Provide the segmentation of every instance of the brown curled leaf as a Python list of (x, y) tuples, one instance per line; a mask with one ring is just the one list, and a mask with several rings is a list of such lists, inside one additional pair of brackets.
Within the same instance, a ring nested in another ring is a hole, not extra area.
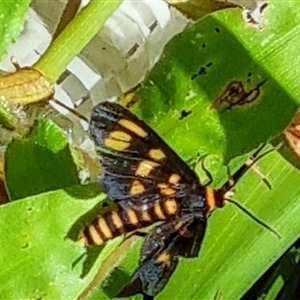
[(263, 27), (264, 11), (268, 5), (268, 1), (264, 0), (263, 1), (253, 0), (189, 0), (167, 0), (168, 3), (176, 8), (188, 18), (193, 20), (197, 20), (207, 15), (208, 14), (219, 10), (237, 7), (243, 9), (243, 17), (246, 23), (259, 28)]
[(32, 104), (39, 104), (50, 99), (54, 93), (54, 84), (44, 77), (40, 72), (33, 68), (26, 67), (24, 68), (17, 68), (17, 72), (0, 77), (0, 124), (4, 125), (6, 129), (15, 130), (23, 134), (24, 116), (21, 112), (22, 108)]
[(179, 0), (167, 0), (168, 3), (172, 6), (173, 6), (186, 16), (188, 18), (195, 20), (197, 20), (203, 17), (212, 12), (217, 11), (222, 9), (238, 7), (240, 6), (236, 4), (235, 3), (226, 1), (204, 0), (191, 0), (187, 1)]
[(26, 67), (19, 69), (14, 73), (0, 77), (0, 91), (1, 101), (10, 107), (17, 106), (15, 105), (25, 106), (27, 105), (45, 101), (49, 99), (53, 96), (54, 92), (54, 84), (44, 77), (40, 72), (33, 68)]

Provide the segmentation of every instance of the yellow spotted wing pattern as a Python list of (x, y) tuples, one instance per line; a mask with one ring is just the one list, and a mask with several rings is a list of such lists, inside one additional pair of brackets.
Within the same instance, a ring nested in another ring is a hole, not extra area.
[(115, 103), (105, 102), (99, 104), (93, 109), (90, 121), (89, 132), (96, 145), (103, 168), (103, 174), (100, 180), (100, 186), (117, 205), (117, 209), (100, 216), (84, 229), (82, 238), (86, 245), (103, 245), (106, 241), (124, 233), (161, 221), (162, 223), (153, 229), (147, 234), (141, 251), (140, 264), (133, 277), (131, 282), (120, 292), (119, 296), (127, 296), (137, 293), (141, 293), (149, 300), (163, 289), (177, 265), (179, 256), (188, 257), (197, 257), (205, 230), (208, 210), (206, 188), (200, 184), (197, 176), (188, 166), (152, 129), (128, 110)]
[(145, 210), (156, 202), (168, 197), (172, 197), (177, 199), (184, 198), (189, 194), (200, 195), (204, 195), (204, 188), (199, 185), (197, 176), (175, 152), (148, 126), (129, 111), (116, 103), (105, 102), (97, 105), (92, 111), (89, 129), (90, 135), (95, 142), (101, 156), (101, 160), (104, 173), (100, 183), (101, 188), (105, 191), (112, 200), (120, 202), (121, 207), (122, 206)]

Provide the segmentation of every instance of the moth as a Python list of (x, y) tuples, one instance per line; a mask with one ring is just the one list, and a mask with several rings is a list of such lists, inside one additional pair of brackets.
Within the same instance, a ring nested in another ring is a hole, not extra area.
[(199, 255), (200, 248), (204, 235), (209, 214), (216, 208), (224, 206), (224, 195), (229, 189), (229, 183), (225, 184), (221, 190), (214, 190), (202, 184), (194, 171), (146, 124), (129, 111), (117, 103), (103, 102), (94, 107), (92, 111), (89, 126), (89, 134), (95, 143), (102, 163), (103, 173), (99, 183), (101, 188), (117, 205), (117, 209), (104, 214), (98, 217), (88, 226), (84, 230), (81, 238), (87, 246), (102, 246), (109, 240), (126, 233), (158, 223), (146, 236), (143, 244), (138, 268), (132, 278), (131, 282), (119, 293), (120, 297), (133, 295), (137, 293), (143, 294), (145, 299), (151, 299), (163, 289), (177, 266), (179, 257), (191, 258)]

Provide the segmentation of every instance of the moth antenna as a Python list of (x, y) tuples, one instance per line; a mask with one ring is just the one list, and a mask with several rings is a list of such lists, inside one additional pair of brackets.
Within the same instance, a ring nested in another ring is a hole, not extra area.
[(251, 218), (257, 223), (277, 236), (277, 238), (281, 239), (282, 237), (277, 231), (254, 215), (239, 203), (235, 200), (227, 198), (224, 198), (224, 202), (226, 201), (233, 204), (246, 214)]
[[(260, 160), (267, 155), (272, 152), (279, 149), (282, 145), (281, 143), (275, 147), (266, 151), (262, 154), (258, 155), (261, 150), (266, 146), (266, 144), (262, 144), (253, 154), (254, 155), (251, 156), (255, 158), (245, 163), (246, 167), (242, 166), (235, 174), (237, 174), (237, 176), (235, 179), (233, 175), (233, 183), (229, 184), (224, 187), (224, 193), (228, 192), (233, 190), (237, 184), (240, 178), (250, 169)], [(260, 176), (261, 172), (257, 170), (257, 171), (254, 170), (261, 178), (270, 190), (272, 187), (271, 185), (265, 176)]]
[(89, 120), (84, 116), (77, 111), (71, 108), (60, 101), (56, 99), (53, 99), (52, 101), (57, 104), (59, 105), (70, 112), (76, 116), (80, 119), (88, 123), (89, 123)]
[(201, 167), (204, 172), (206, 177), (208, 178), (208, 182), (205, 183), (205, 186), (208, 186), (212, 184), (213, 180), (213, 178), (211, 174), (207, 168), (205, 166), (204, 161), (208, 155), (209, 154), (205, 154), (205, 155), (199, 157), (201, 158), (197, 159), (196, 158), (195, 165), (201, 162)]

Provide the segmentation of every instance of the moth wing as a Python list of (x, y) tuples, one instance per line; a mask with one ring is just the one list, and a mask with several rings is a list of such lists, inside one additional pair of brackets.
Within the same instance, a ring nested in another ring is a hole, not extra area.
[(131, 282), (124, 287), (118, 295), (118, 297), (128, 297), (140, 293), (144, 295), (144, 299), (150, 299), (158, 294), (166, 285), (177, 266), (178, 262), (179, 256), (190, 257), (198, 256), (200, 248), (206, 227), (206, 223), (201, 220), (194, 220), (189, 216), (184, 216), (184, 218), (167, 222), (157, 227), (149, 233), (143, 244), (140, 265), (133, 275)]
[(172, 242), (167, 248), (158, 252), (155, 256), (141, 264), (134, 274), (130, 283), (125, 286), (118, 295), (118, 297), (128, 297), (139, 293), (144, 295), (144, 299), (152, 299), (164, 288), (177, 266), (178, 262), (178, 256), (175, 250)]
[(107, 102), (103, 102), (94, 107), (92, 111), (89, 127), (89, 132), (91, 137), (94, 141), (100, 154), (103, 168), (103, 175), (100, 181), (100, 185), (112, 200), (116, 201), (129, 200), (139, 206), (153, 202), (160, 199), (164, 196), (159, 188), (159, 184), (166, 183), (175, 191), (177, 196), (181, 193), (183, 189), (187, 190), (191, 184), (199, 181), (195, 174), (188, 166), (149, 126), (139, 119), (128, 110), (116, 103)]

